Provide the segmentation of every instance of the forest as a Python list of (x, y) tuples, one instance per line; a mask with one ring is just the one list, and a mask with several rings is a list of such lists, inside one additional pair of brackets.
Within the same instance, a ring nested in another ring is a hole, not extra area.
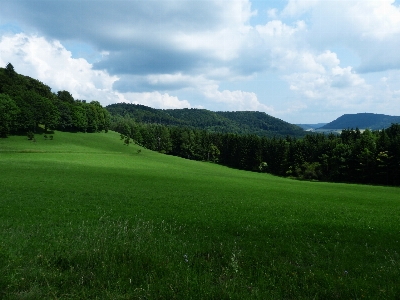
[(157, 109), (138, 104), (119, 103), (106, 106), (111, 115), (128, 116), (135, 119), (138, 123), (154, 123), (166, 125), (183, 126), (193, 129), (200, 129), (212, 132), (246, 134), (255, 134), (259, 136), (274, 137), (286, 137), (287, 135), (295, 137), (303, 137), (306, 133), (301, 127), (291, 124), (262, 112), (254, 111), (219, 111), (215, 112), (204, 109)]
[(387, 129), (375, 130), (344, 129), (340, 135), (330, 134), (299, 134), (297, 127), (272, 117), (268, 118), (266, 114), (257, 112), (212, 112), (205, 110), (158, 110), (139, 105), (127, 104), (115, 104), (105, 108), (97, 101), (75, 100), (68, 91), (51, 92), (51, 88), (35, 79), (16, 73), (10, 62), (5, 68), (0, 68), (0, 135), (4, 138), (11, 134), (27, 134), (31, 136), (36, 132), (42, 130), (46, 132), (53, 130), (80, 132), (96, 132), (113, 130), (121, 134), (122, 145), (128, 146), (132, 142), (151, 150), (188, 159), (213, 162), (234, 168), (250, 171), (263, 172), (300, 179), (400, 186), (400, 124), (393, 124)]
[(237, 169), (260, 172), (267, 172), (275, 175), (292, 177), (300, 179), (387, 185), (400, 185), (400, 124), (392, 124), (389, 128), (378, 131), (366, 130), (362, 132), (358, 129), (344, 129), (340, 135), (330, 134), (309, 134), (302, 138), (291, 137), (281, 138), (274, 138), (261, 137), (254, 134), (244, 135), (229, 133), (215, 133), (204, 130), (195, 130), (183, 127), (138, 123), (132, 118), (121, 116), (113, 119), (110, 128), (120, 133), (124, 144), (128, 146), (132, 142), (152, 150), (189, 159), (214, 162)]
[(88, 103), (84, 100), (75, 100), (68, 91), (60, 91), (56, 93), (52, 93), (50, 87), (35, 79), (18, 74), (10, 62), (5, 69), (0, 67), (0, 137), (6, 137), (10, 134), (30, 133), (34, 133), (39, 130), (49, 131), (53, 130), (90, 132), (107, 131), (110, 125), (110, 116), (107, 110), (97, 101), (92, 101)]

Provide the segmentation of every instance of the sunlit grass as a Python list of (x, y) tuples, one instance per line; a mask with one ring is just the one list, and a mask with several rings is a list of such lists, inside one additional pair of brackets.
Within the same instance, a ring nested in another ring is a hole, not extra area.
[(37, 299), (50, 298), (73, 299), (97, 298), (122, 299), (205, 299), (209, 298), (304, 299), (395, 299), (400, 297), (399, 283), (400, 215), (398, 188), (296, 181), (268, 175), (235, 170), (213, 164), (186, 160), (145, 150), (133, 145), (124, 146), (117, 133), (97, 134), (73, 134), (56, 132), (52, 141), (36, 137), (36, 144), (23, 137), (14, 137), (0, 140), (0, 275), (0, 299)]

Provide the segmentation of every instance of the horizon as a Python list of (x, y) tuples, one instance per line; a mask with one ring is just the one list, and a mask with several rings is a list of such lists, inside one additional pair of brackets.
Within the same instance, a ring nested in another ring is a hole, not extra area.
[(343, 115), (369, 111), (377, 114), (400, 115), (400, 58), (397, 53), (400, 46), (400, 13), (399, 0), (346, 1), (298, 0), (236, 0), (228, 2), (221, 0), (172, 0), (126, 1), (120, 0), (96, 2), (88, 0), (76, 1), (63, 0), (55, 1), (3, 0), (0, 15), (0, 67), (5, 67), (7, 63), (13, 64), (16, 72), (38, 79), (58, 91), (67, 90), (77, 99), (95, 100), (106, 106), (113, 103), (126, 102), (162, 109), (201, 108), (213, 111), (261, 111), (292, 124), (308, 124), (327, 123)]

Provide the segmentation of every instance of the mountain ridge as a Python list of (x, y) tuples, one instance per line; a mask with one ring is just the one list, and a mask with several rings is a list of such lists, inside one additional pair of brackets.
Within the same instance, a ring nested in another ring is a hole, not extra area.
[(355, 114), (345, 114), (333, 121), (317, 129), (343, 129), (354, 128), (365, 129), (378, 130), (383, 129), (389, 127), (393, 123), (400, 123), (400, 116), (392, 116), (383, 114), (367, 113), (359, 113)]

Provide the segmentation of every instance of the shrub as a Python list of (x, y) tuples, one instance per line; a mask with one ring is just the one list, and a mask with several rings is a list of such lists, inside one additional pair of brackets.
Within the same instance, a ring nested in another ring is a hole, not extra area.
[(34, 133), (32, 131), (28, 131), (27, 134), (28, 140), (30, 140), (34, 139)]

